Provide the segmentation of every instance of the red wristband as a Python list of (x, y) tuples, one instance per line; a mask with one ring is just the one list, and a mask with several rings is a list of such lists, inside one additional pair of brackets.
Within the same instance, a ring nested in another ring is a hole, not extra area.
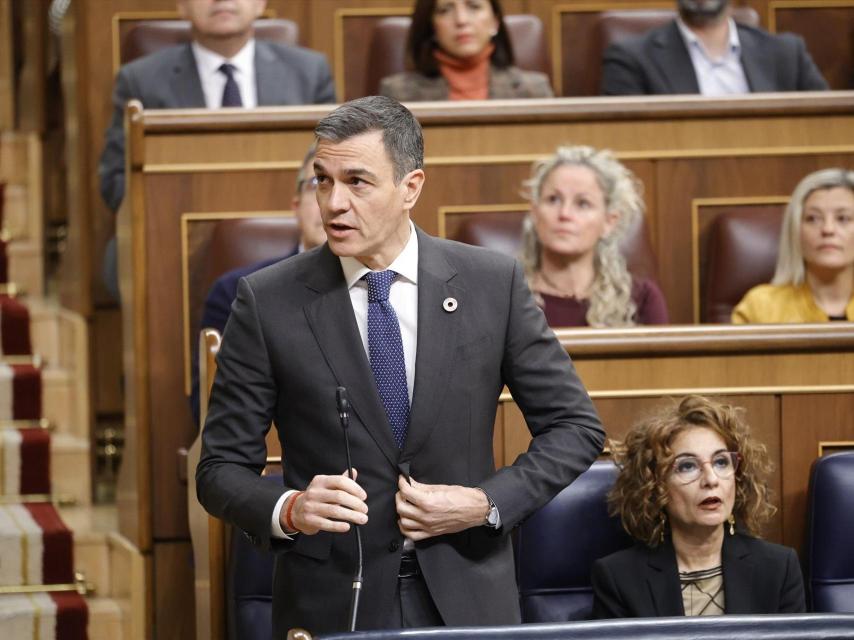
[(291, 497), (287, 506), (285, 519), (289, 532), (299, 532), (298, 528), (293, 524), (292, 517), (292, 511), (298, 497), (304, 493), (303, 491), (296, 491)]

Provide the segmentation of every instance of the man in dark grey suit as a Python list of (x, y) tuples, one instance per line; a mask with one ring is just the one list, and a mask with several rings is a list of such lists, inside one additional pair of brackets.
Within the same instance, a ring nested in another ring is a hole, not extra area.
[[(105, 136), (105, 144), (98, 167), (101, 194), (108, 207), (115, 212), (120, 205), (125, 191), (125, 146), (123, 120), (126, 102), (138, 98), (146, 109), (245, 107), (328, 103), (335, 102), (334, 87), (329, 67), (323, 55), (303, 48), (255, 40), (253, 23), (264, 11), (267, 0), (178, 0), (178, 12), (192, 23), (193, 42), (164, 49), (123, 66), (118, 72), (113, 95), (114, 114)], [(105, 278), (109, 289), (115, 287), (115, 258), (113, 246), (105, 264)]]
[(661, 27), (655, 28), (642, 35), (612, 44), (603, 55), (601, 93), (605, 95), (700, 94), (714, 96), (762, 92), (828, 90), (828, 85), (812, 60), (801, 37), (791, 34), (771, 34), (760, 29), (735, 23), (727, 13), (728, 0), (677, 0), (679, 18)]
[[(567, 355), (547, 325), (515, 260), (491, 251), (431, 237), (413, 225), (409, 217), (425, 181), (421, 127), (409, 111), (391, 98), (367, 97), (342, 105), (317, 124), (318, 147), (314, 165), (327, 244), (243, 278), (224, 334), (196, 478), (199, 498), (207, 510), (243, 529), (255, 542), (277, 552), (273, 602), (274, 638), (299, 625), (317, 633), (345, 629), (356, 554), (350, 526), (361, 525), (365, 571), (358, 628), (451, 625), (515, 624), (521, 622), (509, 531), (583, 472), (602, 450), (604, 434), (594, 408)], [(530, 446), (512, 465), (494, 470), (493, 433), (498, 398), (506, 384), (533, 434)], [(274, 422), (284, 454), (284, 488), (258, 478), (265, 465), (265, 435)], [(355, 479), (347, 478), (344, 438), (335, 404), (337, 387), (347, 388), (351, 405), (349, 435)]]

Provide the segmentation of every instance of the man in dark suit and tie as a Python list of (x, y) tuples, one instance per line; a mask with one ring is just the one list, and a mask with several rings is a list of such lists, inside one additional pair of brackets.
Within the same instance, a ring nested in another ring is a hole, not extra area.
[[(548, 326), (515, 260), (492, 251), (431, 237), (409, 220), (425, 181), (421, 127), (407, 108), (386, 97), (367, 97), (344, 104), (318, 122), (315, 164), (319, 202), (328, 243), (243, 278), (223, 338), (196, 477), (199, 499), (207, 510), (244, 530), (254, 541), (277, 552), (273, 602), (274, 638), (296, 625), (317, 633), (345, 629), (356, 554), (351, 526), (361, 526), (365, 574), (357, 628), (505, 624), (521, 622), (509, 531), (581, 474), (602, 450), (604, 435), (598, 416), (567, 355)], [(529, 449), (512, 464), (496, 471), (493, 456), (493, 429), (499, 396), (505, 384), (523, 413), (532, 436)], [(258, 478), (265, 465), (265, 435), (274, 422), (283, 451), (284, 488)], [(346, 387), (351, 405), (349, 435), (355, 479), (348, 478), (343, 434), (336, 407), (336, 388)]]
[[(113, 95), (114, 114), (105, 136), (105, 144), (98, 167), (101, 194), (108, 207), (115, 212), (120, 205), (125, 192), (125, 146), (123, 122), (125, 106), (130, 99), (139, 100), (148, 109), (246, 107), (330, 103), (335, 101), (334, 88), (329, 66), (322, 54), (295, 46), (288, 46), (255, 39), (253, 23), (264, 11), (267, 0), (178, 0), (177, 5), (180, 15), (192, 23), (192, 43), (173, 46), (124, 65), (118, 72)], [(114, 243), (105, 259), (105, 283), (117, 294)]]
[(728, 0), (677, 0), (679, 16), (676, 20), (638, 36), (614, 43), (604, 52), (602, 64), (602, 95), (699, 94), (713, 96), (764, 92), (828, 90), (828, 85), (812, 60), (801, 37), (791, 34), (771, 34), (761, 29), (735, 23), (728, 13)]

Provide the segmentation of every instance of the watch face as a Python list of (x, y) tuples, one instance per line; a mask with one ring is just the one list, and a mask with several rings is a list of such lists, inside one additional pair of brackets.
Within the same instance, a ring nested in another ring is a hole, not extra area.
[(487, 523), (492, 526), (496, 526), (498, 522), (498, 511), (496, 506), (492, 506), (489, 511), (487, 517)]

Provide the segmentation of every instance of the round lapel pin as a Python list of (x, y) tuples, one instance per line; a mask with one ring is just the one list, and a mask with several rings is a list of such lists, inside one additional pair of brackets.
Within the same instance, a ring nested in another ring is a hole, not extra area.
[(449, 297), (444, 300), (442, 304), (444, 311), (449, 313), (453, 313), (458, 307), (458, 303), (456, 299), (452, 297)]

